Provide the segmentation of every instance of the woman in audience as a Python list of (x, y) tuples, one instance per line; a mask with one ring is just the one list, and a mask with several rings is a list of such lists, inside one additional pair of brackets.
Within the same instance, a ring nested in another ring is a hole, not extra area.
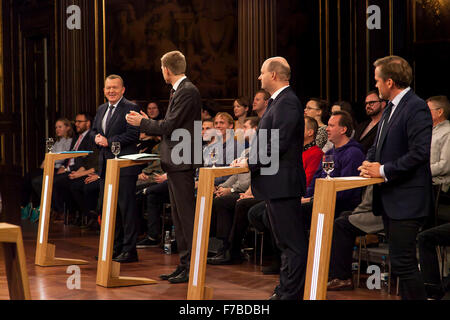
[[(31, 173), (25, 177), (24, 194), (22, 201), (25, 206), (21, 208), (21, 214), (23, 219), (30, 218), (34, 223), (39, 217), (39, 206), (42, 184), (44, 161), (43, 161), (39, 169)], [(55, 129), (56, 141), (52, 148), (52, 152), (57, 153), (55, 152), (69, 151), (71, 145), (73, 134), (73, 129), (69, 120), (65, 118), (59, 118), (55, 124)], [(54, 168), (55, 170), (55, 174), (63, 173), (65, 171), (61, 167), (65, 160), (56, 160)]]
[(316, 144), (319, 148), (323, 148), (325, 144), (326, 144), (328, 140), (328, 136), (326, 131), (328, 119), (329, 118), (328, 103), (327, 101), (317, 98), (311, 98), (307, 103), (304, 112), (305, 115), (313, 118), (319, 123), (319, 127), (316, 138)]
[[(238, 119), (234, 122), (235, 140), (236, 140), (240, 143), (245, 143), (244, 130), (244, 124), (246, 117), (251, 113), (249, 103), (247, 98), (243, 97), (242, 97), (235, 100), (233, 105), (234, 109), (233, 108), (235, 118)], [(248, 147), (247, 143), (245, 147)]]
[[(159, 136), (148, 136), (143, 133), (140, 133), (140, 140), (138, 146), (138, 147), (140, 153), (149, 152), (161, 141), (161, 137)], [(150, 102), (148, 103), (146, 113), (150, 119), (157, 120), (161, 120), (164, 118), (163, 113), (160, 109), (156, 102)]]

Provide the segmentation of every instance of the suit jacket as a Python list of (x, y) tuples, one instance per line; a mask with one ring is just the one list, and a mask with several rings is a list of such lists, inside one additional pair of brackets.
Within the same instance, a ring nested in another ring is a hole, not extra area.
[[(82, 167), (86, 169), (97, 167), (98, 158), (98, 154), (95, 152), (84, 157), (80, 157), (74, 158), (74, 164), (70, 167), (70, 171), (75, 171)], [(91, 138), (89, 130), (83, 139), (80, 144), (77, 150), (80, 151), (94, 151), (96, 148), (97, 150), (94, 140)], [(79, 134), (73, 138), (71, 143), (70, 150), (73, 150), (76, 143), (79, 137)], [(66, 159), (65, 166), (69, 165), (70, 159)]]
[[(128, 124), (124, 116), (132, 110), (138, 112), (139, 112), (139, 107), (123, 97), (117, 106), (104, 133), (102, 127), (102, 121), (105, 114), (108, 109), (108, 103), (103, 104), (99, 107), (94, 120), (94, 124), (90, 133), (91, 139), (95, 140), (95, 135), (100, 134), (106, 137), (108, 142), (108, 147), (103, 147), (97, 146), (99, 149), (99, 174), (102, 178), (106, 172), (106, 163), (107, 159), (112, 159), (114, 156), (111, 151), (111, 146), (112, 142), (120, 142), (121, 150), (119, 156), (138, 153), (138, 150), (136, 146), (139, 140), (139, 128)], [(132, 175), (137, 175), (141, 172), (142, 168), (141, 166), (133, 166), (121, 169), (121, 176)]]
[[(432, 132), (432, 118), (426, 103), (411, 90), (401, 99), (389, 121), (387, 133), (383, 140), (375, 143), (368, 152), (367, 157), (368, 161), (377, 161), (384, 165), (384, 172), (388, 182), (374, 186), (373, 197), (373, 211), (376, 216), (385, 213), (389, 218), (401, 220), (418, 218), (426, 216), (433, 210), (431, 173), (430, 166), (430, 152)], [(380, 150), (380, 159), (376, 159), (376, 148), (378, 142)], [(384, 112), (377, 133), (378, 138), (382, 122), (386, 115)]]
[[(257, 131), (258, 136), (261, 129), (268, 129), (268, 150), (267, 154), (274, 159), (279, 156), (279, 169), (277, 173), (273, 175), (261, 175), (261, 168), (263, 167), (258, 154), (256, 161), (252, 161), (252, 154), (255, 154), (253, 150), (250, 155), (249, 162), (249, 168), (251, 172), (251, 185), (253, 194), (256, 199), (264, 200), (294, 197), (300, 197), (305, 193), (306, 185), (306, 178), (302, 162), (303, 137), (304, 133), (304, 110), (299, 100), (290, 86), (282, 91), (270, 105), (267, 109), (260, 121)], [(270, 153), (270, 129), (279, 129), (279, 146), (278, 155), (274, 147), (274, 153)], [(260, 143), (256, 137), (251, 141), (251, 148), (255, 148)], [(270, 164), (264, 166), (269, 167)]]
[(363, 122), (358, 126), (357, 127), (355, 131), (355, 135), (353, 139), (358, 142), (363, 146), (363, 152), (366, 154), (373, 144), (377, 135), (378, 128), (378, 124), (377, 124), (372, 128), (369, 131), (361, 140), (361, 136), (364, 131), (371, 121), (371, 119), (370, 119)]
[[(166, 172), (171, 172), (191, 170), (201, 166), (202, 159), (201, 154), (201, 131), (196, 140), (200, 142), (199, 149), (200, 155), (199, 164), (194, 165), (194, 155), (196, 151), (194, 147), (194, 121), (201, 121), (201, 99), (199, 91), (193, 83), (186, 78), (181, 82), (169, 103), (167, 112), (165, 118), (159, 121), (148, 119), (143, 119), (141, 123), (141, 131), (148, 135), (158, 135), (162, 136), (160, 147), (161, 168)], [(173, 163), (171, 155), (173, 148), (181, 142), (171, 140), (172, 132), (177, 129), (184, 129), (188, 131), (191, 138), (191, 156), (190, 163), (185, 163), (177, 164)]]

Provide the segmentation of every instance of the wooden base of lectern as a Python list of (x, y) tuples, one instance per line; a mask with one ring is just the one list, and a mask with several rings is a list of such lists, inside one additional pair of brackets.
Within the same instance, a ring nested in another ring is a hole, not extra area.
[(42, 267), (57, 266), (76, 265), (80, 265), (89, 264), (89, 262), (85, 260), (79, 259), (59, 258), (55, 258), (55, 245), (50, 243), (47, 243), (47, 251), (45, 256), (37, 260), (35, 264)]
[(111, 260), (111, 275), (106, 277), (102, 274), (98, 275), (97, 285), (102, 286), (107, 288), (114, 287), (129, 286), (144, 285), (151, 284), (155, 284), (158, 282), (149, 278), (135, 277), (119, 276), (120, 272), (120, 263)]

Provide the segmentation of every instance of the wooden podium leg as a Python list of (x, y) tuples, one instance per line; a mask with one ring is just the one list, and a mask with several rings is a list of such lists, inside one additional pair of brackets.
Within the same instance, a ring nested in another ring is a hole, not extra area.
[(213, 289), (205, 287), (206, 262), (208, 249), (211, 213), (214, 187), (214, 176), (210, 171), (200, 170), (199, 181), (197, 195), (195, 221), (194, 227), (191, 257), (189, 281), (187, 300), (195, 300), (212, 299)]
[(333, 181), (321, 180), (316, 180), (311, 226), (306, 277), (304, 295), (304, 300), (325, 300), (326, 298), (328, 277), (334, 220), (334, 215), (336, 196), (336, 191)]
[(0, 245), (4, 254), (5, 266), (8, 283), (9, 292), (11, 300), (31, 300), (31, 297), (27, 273), (25, 255), (24, 251), (21, 231), (18, 228), (16, 243), (5, 243), (7, 242), (0, 243)]

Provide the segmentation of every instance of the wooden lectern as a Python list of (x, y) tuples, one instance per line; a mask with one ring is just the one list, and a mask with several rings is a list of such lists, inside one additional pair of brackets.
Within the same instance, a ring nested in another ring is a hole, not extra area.
[(0, 223), (0, 249), (2, 249), (4, 253), (4, 257), (6, 273), (10, 297), (11, 300), (31, 300), (31, 296), (30, 291), (26, 266), (26, 261), (23, 243), (21, 228), (18, 226), (5, 223)]
[(190, 270), (187, 300), (203, 300), (212, 299), (213, 289), (205, 286), (206, 263), (208, 250), (210, 226), (212, 204), (213, 200), (214, 184), (214, 179), (218, 177), (248, 172), (248, 168), (224, 167), (218, 167), (214, 168), (200, 168), (199, 180), (197, 193), (196, 210), (192, 244)]
[(314, 201), (313, 206), (308, 256), (304, 296), (304, 300), (325, 300), (326, 298), (329, 267), (335, 210), (336, 192), (385, 182), (383, 178), (344, 177), (339, 178), (323, 179), (317, 179), (315, 183)]
[(55, 245), (48, 243), (48, 236), (50, 216), (50, 212), (52, 197), (53, 182), (54, 176), (54, 164), (56, 160), (73, 158), (88, 155), (88, 152), (83, 152), (73, 153), (67, 152), (69, 153), (48, 153), (45, 155), (43, 180), (41, 198), (39, 224), (36, 249), (35, 264), (41, 266), (58, 266), (67, 265), (88, 264), (88, 261), (77, 259), (55, 258)]
[(107, 164), (104, 192), (101, 231), (98, 258), (96, 284), (105, 287), (112, 287), (129, 286), (151, 284), (158, 283), (154, 280), (146, 278), (127, 277), (119, 276), (120, 272), (120, 263), (112, 261), (115, 227), (118, 195), (120, 171), (121, 168), (137, 165), (145, 164), (150, 160), (108, 159)]

